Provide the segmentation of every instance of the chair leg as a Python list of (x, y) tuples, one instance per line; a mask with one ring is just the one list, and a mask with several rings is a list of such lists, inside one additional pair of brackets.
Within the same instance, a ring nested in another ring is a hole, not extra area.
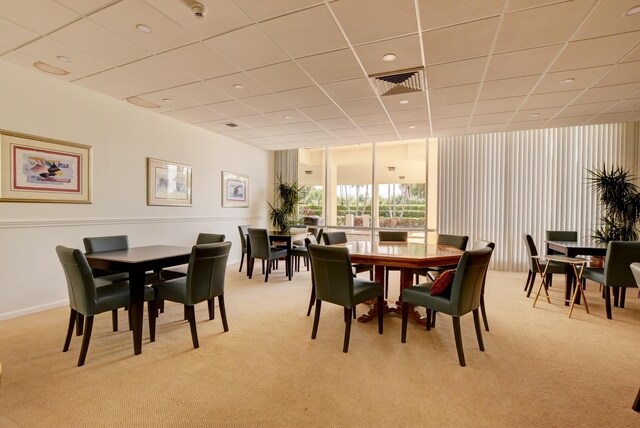
[(76, 323), (76, 336), (82, 336), (83, 334), (83, 327), (84, 317), (82, 314), (78, 313), (77, 312)]
[(157, 300), (157, 306), (158, 308), (160, 313), (164, 313), (164, 307), (165, 309), (164, 300)]
[(480, 325), (478, 309), (474, 309), (476, 310), (473, 310), (473, 315), (475, 328), (478, 342), (480, 351), (485, 351), (484, 347), (481, 328)]
[(90, 341), (92, 331), (93, 321), (94, 316), (86, 316), (85, 319), (85, 325), (82, 346), (77, 365), (78, 367), (84, 365)]
[(384, 290), (384, 298), (387, 299), (388, 297), (388, 291), (389, 275), (388, 268), (387, 270), (385, 266), (385, 271)]
[(150, 342), (155, 342), (156, 330), (157, 307), (156, 300), (151, 300), (147, 302), (148, 310), (149, 325), (150, 337)]
[(526, 290), (528, 289), (530, 280), (531, 280), (532, 272), (533, 271), (529, 270), (527, 280), (525, 284), (524, 291), (528, 291)]
[(315, 339), (317, 335), (317, 333), (320, 315), (321, 305), (321, 301), (320, 299), (316, 299), (316, 304), (314, 320), (311, 339)]
[(218, 298), (219, 305), (221, 318), (222, 319), (223, 327), (224, 331), (227, 332), (229, 331), (227, 319), (226, 314), (226, 310), (224, 300), (224, 296), (222, 295), (221, 294)]
[(431, 326), (434, 327), (436, 326), (436, 316), (437, 312), (436, 310), (432, 310), (432, 315)]
[(242, 269), (245, 257), (245, 253), (243, 252), (241, 256), (241, 261), (239, 269), (239, 272), (242, 272)]
[(315, 298), (315, 287), (312, 283), (310, 300), (307, 313), (307, 316), (310, 316), (310, 313), (312, 308), (314, 304)]
[(419, 282), (419, 274), (416, 273), (415, 276), (415, 284), (416, 286)]
[(128, 319), (128, 326), (130, 331), (133, 330), (133, 326), (132, 311), (130, 310), (129, 309), (127, 313)]
[(350, 308), (344, 308), (345, 318), (346, 319), (345, 332), (343, 348), (343, 352), (346, 353), (348, 352), (350, 338), (351, 324), (351, 315), (352, 309)]
[(183, 320), (188, 321), (188, 314), (187, 307), (185, 304), (183, 307)]
[(612, 291), (613, 293), (614, 301), (614, 305), (615, 307), (619, 307), (619, 291), (620, 291), (619, 287), (613, 287)]
[(402, 320), (401, 339), (401, 343), (406, 343), (407, 329), (408, 316), (408, 312), (409, 306), (405, 304), (403, 305), (402, 314)]
[(375, 280), (374, 279), (374, 274), (373, 269), (369, 271), (370, 282), (371, 281)]
[(77, 313), (74, 309), (70, 309), (70, 316), (68, 328), (63, 348), (63, 352), (67, 352), (69, 348), (70, 343), (74, 328), (74, 326), (76, 319)]
[(430, 331), (432, 322), (432, 312), (428, 307), (426, 310), (426, 331)]
[[(529, 298), (531, 294), (535, 280), (536, 276), (536, 272), (532, 272), (531, 280), (529, 284), (529, 287), (527, 293), (527, 298)], [(545, 286), (546, 288), (546, 283)]]
[(484, 325), (484, 327), (487, 332), (490, 331), (489, 329), (486, 312), (484, 300), (484, 294), (481, 294), (480, 303), (480, 308)]
[(462, 341), (461, 335), (460, 324), (460, 317), (452, 317), (453, 321), (454, 334), (458, 356), (459, 362), (462, 367), (466, 366)]
[(626, 295), (626, 287), (620, 287), (620, 291), (619, 306), (620, 308), (624, 308)]
[(190, 305), (184, 305), (190, 326), (192, 340), (194, 348), (199, 348), (199, 344), (196, 325), (195, 314), (194, 306)]
[(113, 309), (115, 310), (112, 310), (112, 328), (113, 332), (117, 332), (118, 330), (118, 314), (117, 309)]
[(310, 267), (309, 258), (307, 257), (304, 258), (305, 261), (305, 265), (307, 269), (308, 272), (310, 269)]
[(209, 316), (209, 320), (214, 320), (215, 318), (215, 303), (213, 298), (207, 300)]
[(604, 287), (605, 299), (605, 303), (606, 313), (607, 319), (612, 319), (611, 306), (611, 287), (607, 286)]
[[(384, 303), (383, 296), (378, 296), (378, 324), (379, 334), (383, 334), (383, 307)], [(354, 306), (353, 310), (354, 320), (355, 318), (355, 308)]]
[(261, 260), (262, 266), (262, 274), (265, 274), (265, 264), (264, 259)]
[(640, 412), (640, 390), (639, 390), (633, 405), (632, 408), (634, 411), (639, 412)]
[[(271, 272), (272, 265), (272, 261), (268, 261), (267, 264), (266, 272), (264, 272), (265, 274), (265, 278), (264, 282), (268, 282), (269, 273)], [(263, 259), (263, 263), (264, 265), (264, 261)]]

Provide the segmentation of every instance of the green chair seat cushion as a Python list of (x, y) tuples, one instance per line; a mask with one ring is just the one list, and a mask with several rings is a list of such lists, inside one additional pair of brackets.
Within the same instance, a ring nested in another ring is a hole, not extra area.
[(547, 270), (547, 273), (556, 274), (565, 274), (566, 272), (566, 265), (565, 263), (550, 261), (552, 262), (541, 262), (540, 264), (541, 272), (544, 272), (546, 264), (550, 264)]
[[(126, 281), (130, 278), (127, 272), (118, 272), (116, 273), (115, 273), (98, 277), (101, 281), (103, 280), (109, 282), (109, 283), (113, 282)], [(100, 286), (97, 282), (96, 280), (96, 286)]]
[(431, 294), (432, 283), (422, 283), (417, 286), (406, 288), (402, 293), (402, 298), (403, 302), (428, 308), (440, 312), (449, 313), (450, 311), (451, 303), (448, 296), (439, 295), (433, 296)]
[(187, 277), (181, 277), (179, 278), (175, 278), (153, 286), (156, 292), (155, 297), (159, 300), (166, 300), (184, 304), (192, 305), (195, 303), (187, 302), (187, 295), (186, 291), (187, 281)]
[(297, 246), (292, 249), (292, 254), (293, 256), (308, 257), (308, 251), (306, 247), (304, 246)]
[(381, 295), (384, 291), (383, 289), (383, 285), (379, 283), (368, 281), (358, 278), (353, 278), (354, 288), (354, 304), (356, 305), (364, 302), (368, 300), (374, 299)]
[(187, 274), (188, 268), (188, 264), (184, 264), (182, 265), (174, 266), (172, 267), (163, 269), (163, 271), (168, 271), (173, 273), (182, 275), (186, 276)]
[(604, 268), (585, 268), (585, 269), (582, 276), (584, 279), (588, 279), (593, 281), (597, 283), (603, 284), (604, 282)]

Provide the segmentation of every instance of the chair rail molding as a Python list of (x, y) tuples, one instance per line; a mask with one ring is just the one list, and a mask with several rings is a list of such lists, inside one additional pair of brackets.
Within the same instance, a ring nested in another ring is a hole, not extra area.
[(44, 219), (22, 220), (0, 220), (0, 229), (30, 228), (45, 227), (76, 227), (100, 225), (139, 224), (172, 223), (191, 223), (217, 221), (230, 222), (245, 222), (253, 220), (264, 220), (264, 217), (258, 216), (209, 216), (207, 217), (147, 217), (125, 218), (101, 218), (83, 219), (79, 218), (69, 219), (58, 219), (52, 220)]

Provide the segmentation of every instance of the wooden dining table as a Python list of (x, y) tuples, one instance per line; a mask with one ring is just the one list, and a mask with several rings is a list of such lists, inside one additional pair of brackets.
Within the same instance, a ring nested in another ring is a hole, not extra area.
[(164, 268), (184, 264), (189, 262), (191, 251), (191, 247), (152, 245), (153, 246), (134, 247), (124, 250), (98, 252), (85, 254), (90, 267), (120, 272), (128, 272), (131, 301), (130, 310), (133, 323), (132, 329), (135, 355), (139, 355), (142, 351), (142, 337), (144, 294), (146, 271), (160, 272)]
[[(288, 231), (284, 231), (268, 230), (269, 240), (271, 244), (278, 244), (287, 249), (286, 274), (289, 280), (291, 280), (293, 275), (292, 260), (293, 241), (303, 241), (309, 234), (305, 232), (301, 233), (292, 233)], [(251, 257), (251, 247), (248, 233), (246, 236), (247, 248), (247, 277), (252, 272), (254, 259), (253, 261)]]
[[(366, 241), (354, 241), (343, 244), (334, 244), (337, 246), (348, 247), (352, 263), (373, 264), (374, 270), (375, 282), (384, 283), (384, 268), (388, 266), (400, 268), (400, 295), (394, 305), (389, 305), (385, 300), (383, 312), (390, 313), (402, 314), (402, 290), (413, 285), (414, 269), (457, 264), (464, 251), (457, 248), (443, 245), (427, 244), (420, 242), (396, 242), (392, 241), (378, 242)], [(358, 322), (369, 322), (377, 316), (377, 303), (373, 303), (370, 310), (358, 318)], [(409, 318), (425, 326), (427, 321), (411, 306), (409, 310)]]

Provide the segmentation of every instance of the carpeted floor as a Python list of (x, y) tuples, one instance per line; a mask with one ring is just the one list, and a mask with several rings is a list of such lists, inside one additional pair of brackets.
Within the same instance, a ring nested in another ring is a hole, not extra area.
[[(126, 330), (126, 316), (121, 312), (119, 333), (112, 333), (110, 314), (97, 315), (86, 365), (76, 368), (81, 339), (74, 336), (69, 353), (61, 353), (68, 316), (67, 307), (0, 322), (0, 359), (3, 371), (0, 387), (0, 427), (224, 426), (339, 426), (610, 427), (640, 427), (640, 414), (630, 409), (640, 384), (640, 303), (635, 290), (630, 290), (625, 309), (614, 308), (614, 320), (606, 320), (603, 301), (593, 283), (587, 288), (590, 316), (579, 306), (570, 320), (561, 302), (541, 302), (536, 309), (522, 291), (526, 274), (489, 271), (486, 298), (491, 331), (484, 333), (486, 352), (479, 352), (470, 315), (461, 321), (467, 368), (458, 365), (450, 317), (439, 315), (436, 329), (428, 332), (414, 322), (409, 325), (407, 343), (400, 343), (400, 317), (386, 315), (384, 336), (378, 335), (376, 322), (353, 325), (349, 354), (341, 353), (344, 327), (342, 308), (325, 303), (316, 340), (310, 340), (312, 317), (305, 317), (310, 287), (308, 272), (301, 272), (289, 283), (280, 270), (265, 284), (259, 274), (250, 280), (230, 265), (225, 289), (230, 332), (224, 334), (219, 317), (209, 322), (205, 303), (196, 308), (201, 348), (193, 350), (188, 325), (182, 318), (182, 307), (168, 303), (166, 312), (159, 317), (156, 343), (149, 343), (146, 319), (142, 355), (133, 357), (131, 334)], [(562, 276), (551, 291), (560, 296)]]

